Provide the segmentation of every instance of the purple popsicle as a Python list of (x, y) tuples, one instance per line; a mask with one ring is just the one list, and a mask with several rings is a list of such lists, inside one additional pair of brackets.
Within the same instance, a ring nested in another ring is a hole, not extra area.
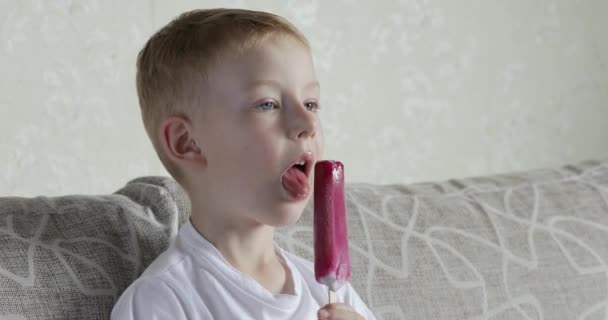
[(314, 189), (314, 243), (315, 265), (315, 277), (318, 282), (327, 285), (331, 291), (335, 292), (350, 280), (351, 272), (351, 266), (349, 257), (347, 223), (344, 186), (344, 175), (343, 164), (338, 161), (325, 160), (317, 162), (315, 166)]

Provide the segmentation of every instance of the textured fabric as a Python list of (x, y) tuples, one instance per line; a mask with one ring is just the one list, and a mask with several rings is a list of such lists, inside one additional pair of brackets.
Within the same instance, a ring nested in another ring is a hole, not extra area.
[[(520, 173), (410, 185), (348, 184), (347, 189), (351, 259), (353, 266), (352, 285), (379, 319), (558, 319), (596, 320), (608, 318), (608, 162), (604, 161)], [(72, 196), (49, 198), (0, 198), (0, 319), (107, 319), (114, 300), (166, 246), (169, 238), (188, 214), (188, 203), (183, 193), (171, 179), (145, 178), (130, 183), (114, 196)], [(276, 241), (284, 248), (307, 259), (312, 259), (312, 206), (308, 206), (297, 225), (277, 231)]]
[[(112, 319), (120, 320), (177, 319), (199, 320), (208, 319), (233, 319), (246, 320), (269, 319), (314, 319), (319, 309), (328, 302), (328, 288), (316, 282), (312, 263), (277, 248), (277, 252), (291, 272), (294, 286), (294, 294), (273, 294), (253, 279), (234, 268), (226, 261), (217, 249), (197, 232), (190, 222), (186, 222), (181, 228), (174, 244), (151, 264), (141, 276), (122, 295), (112, 311)], [(339, 301), (350, 305), (369, 320), (376, 320), (350, 285), (342, 287), (336, 294)]]
[(114, 195), (96, 196), (73, 195), (61, 197), (11, 198), (0, 198), (0, 319), (22, 319), (18, 314), (27, 319), (108, 319), (112, 305), (118, 296), (167, 246), (170, 235), (176, 234), (179, 223), (187, 218), (178, 212), (187, 213), (188, 202), (181, 192), (175, 192), (175, 182), (166, 178), (145, 178), (132, 181)]

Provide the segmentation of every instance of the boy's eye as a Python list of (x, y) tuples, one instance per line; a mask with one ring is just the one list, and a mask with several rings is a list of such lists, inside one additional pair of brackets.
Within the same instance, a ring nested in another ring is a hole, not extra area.
[(262, 111), (269, 111), (278, 108), (278, 106), (275, 102), (269, 101), (267, 101), (256, 106), (256, 108)]
[(305, 106), (307, 110), (312, 111), (316, 111), (320, 108), (319, 107), (318, 103), (314, 102), (308, 102), (303, 105)]

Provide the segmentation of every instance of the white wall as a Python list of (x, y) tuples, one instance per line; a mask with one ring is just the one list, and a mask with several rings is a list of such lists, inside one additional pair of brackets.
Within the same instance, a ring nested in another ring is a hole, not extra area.
[(355, 0), (166, 1), (159, 0), (109, 1), (20, 1), (0, 0), (0, 164), (0, 196), (111, 192), (138, 175), (165, 174), (148, 141), (140, 121), (134, 85), (134, 57), (149, 35), (183, 10), (196, 7), (235, 6), (273, 11), (289, 18), (308, 35), (313, 45), (323, 94), (326, 157), (345, 161), (349, 180), (387, 183), (442, 179), (556, 165), (583, 159), (608, 158), (608, 35), (608, 8), (604, 0), (491, 0), (394, 0), (372, 1)]

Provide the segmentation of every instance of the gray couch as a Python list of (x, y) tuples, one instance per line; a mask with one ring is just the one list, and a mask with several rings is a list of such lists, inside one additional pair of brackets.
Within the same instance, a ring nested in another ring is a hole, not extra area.
[[(353, 285), (380, 319), (608, 319), (608, 161), (591, 161), (559, 168), (500, 175), (408, 185), (347, 184), (351, 259), (353, 264)], [(168, 244), (188, 215), (189, 204), (181, 189), (173, 180), (161, 177), (144, 177), (132, 181), (114, 194), (97, 196), (81, 195), (27, 198), (8, 197), (0, 198), (0, 319), (107, 319), (112, 306), (121, 293)], [(275, 240), (287, 249), (309, 259), (313, 258), (310, 205), (297, 225), (279, 231)]]

